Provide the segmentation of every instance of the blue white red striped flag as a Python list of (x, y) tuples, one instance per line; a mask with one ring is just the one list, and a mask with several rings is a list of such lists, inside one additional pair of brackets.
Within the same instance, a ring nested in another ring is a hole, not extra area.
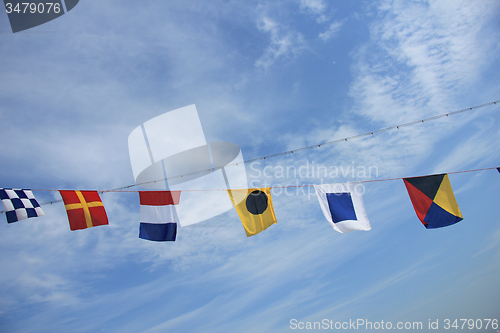
[(179, 204), (180, 196), (181, 191), (140, 191), (140, 229), (139, 238), (152, 241), (175, 241), (176, 237), (178, 219), (175, 206)]

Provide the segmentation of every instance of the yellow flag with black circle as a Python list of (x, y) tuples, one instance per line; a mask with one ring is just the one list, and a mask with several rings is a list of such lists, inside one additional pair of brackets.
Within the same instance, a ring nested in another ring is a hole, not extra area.
[(271, 193), (271, 188), (253, 188), (251, 189), (245, 189), (227, 190), (232, 202), (236, 209), (248, 237), (255, 235), (266, 229), (273, 224), (277, 222), (272, 202)]

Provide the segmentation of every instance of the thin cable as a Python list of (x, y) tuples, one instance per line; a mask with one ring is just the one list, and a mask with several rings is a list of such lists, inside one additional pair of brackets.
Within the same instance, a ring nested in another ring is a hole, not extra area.
[[(378, 182), (400, 180), (410, 178), (422, 177), (420, 176), (413, 176), (411, 177), (400, 177), (394, 178), (378, 179), (359, 181), (347, 182), (354, 184), (363, 183)], [(455, 174), (473, 172), (482, 171), (486, 170), (499, 169), (500, 167), (490, 167), (488, 168), (475, 169), (469, 170), (465, 170), (452, 172), (448, 172), (445, 174)], [(282, 189), (293, 188), (310, 187), (315, 185), (313, 184), (305, 184), (303, 185), (277, 186), (272, 186), (271, 189)], [(100, 194), (108, 192), (119, 193), (138, 193), (138, 190), (125, 191), (121, 190), (108, 190), (106, 191), (98, 191)], [(184, 192), (193, 192), (216, 191), (227, 191), (227, 189), (206, 189), (202, 190), (178, 190)], [(57, 200), (53, 201), (40, 203), (41, 206), (56, 203), (64, 201), (62, 200)], [(31, 189), (31, 191), (56, 191), (58, 190), (35, 189)], [(234, 190), (248, 190), (246, 189), (231, 189)], [(2, 214), (6, 211), (0, 211), (0, 214)]]
[[(329, 141), (322, 143), (304, 147), (256, 158), (251, 159), (236, 163), (225, 165), (227, 166), (243, 164), (256, 161), (294, 153), (295, 152), (316, 148), (354, 139), (370, 136), (383, 132), (404, 127), (411, 126), (465, 112), (470, 111), (492, 105), (497, 105), (500, 101), (500, 100), (491, 102), (443, 114), (414, 121), (369, 132), (339, 139)], [(181, 175), (169, 177), (152, 181), (139, 183), (107, 190), (98, 191), (98, 193), (117, 192), (140, 192), (138, 191), (119, 191), (122, 190), (137, 186), (164, 181), (170, 179), (180, 178), (208, 171), (209, 172), (213, 170), (207, 169)], [(404, 179), (402, 178), (391, 178), (393, 179), (371, 180), (355, 182), (358, 183)], [(495, 168), (488, 168), (484, 169), (470, 170), (465, 171), (451, 172), (450, 174), (466, 172), (470, 172), (484, 170), (493, 169)], [(213, 190), (183, 190), (186, 191), (225, 191), (225, 189), (215, 189)], [(58, 191), (60, 190), (48, 189), (30, 189), (33, 191)], [(58, 202), (62, 202), (62, 200), (56, 200), (40, 204), (42, 205), (51, 204)], [(281, 188), (313, 186), (314, 185), (304, 185), (300, 186), (274, 187), (275, 188)]]
[[(345, 142), (349, 140), (363, 138), (361, 137), (372, 136), (387, 131), (415, 125), (431, 121), (465, 112), (470, 111), (492, 105), (496, 105), (500, 100), (495, 101), (475, 106), (455, 111), (414, 121), (384, 128), (348, 137), (329, 141), (322, 143), (304, 147), (260, 157), (226, 165), (226, 166), (230, 166), (242, 164), (290, 154), (297, 152), (334, 144), (336, 143)], [(134, 184), (109, 190), (103, 192), (112, 192), (114, 191), (152, 183), (161, 182), (170, 179), (180, 178), (197, 174), (204, 172), (208, 172), (213, 171), (210, 169), (207, 169), (198, 171), (151, 181)]]
[[(402, 177), (381, 179), (377, 179), (357, 181), (347, 182), (348, 183), (356, 184), (360, 183), (381, 182), (386, 181), (401, 180), (411, 178), (417, 178), (423, 176), (412, 176), (410, 177)], [(498, 169), (498, 167), (490, 167), (488, 168), (475, 169), (469, 170), (465, 170), (452, 172), (448, 172), (445, 174), (455, 174), (473, 172), (482, 171), (487, 170)], [(272, 186), (271, 189), (282, 189), (291, 188), (310, 187), (316, 184), (305, 184), (303, 185), (299, 185), (277, 186)], [(226, 191), (229, 189), (204, 189), (200, 190), (178, 190), (184, 192), (192, 192), (215, 191)], [(107, 192), (122, 193), (135, 193), (140, 191), (136, 191), (130, 190), (132, 191), (109, 191)], [(234, 190), (248, 190), (246, 189), (231, 189)]]
[[(385, 128), (348, 137), (329, 141), (322, 143), (304, 147), (260, 157), (226, 165), (229, 166), (243, 164), (256, 161), (294, 153), (295, 152), (316, 148), (350, 140), (374, 135), (383, 132), (395, 129), (399, 129), (402, 127), (406, 127), (431, 121), (465, 112), (470, 111), (492, 105), (496, 105), (500, 100), (495, 101), (475, 106), (455, 111), (406, 123)], [(139, 183), (107, 190), (98, 191), (99, 193), (112, 192), (117, 192), (120, 190), (126, 189), (137, 186), (160, 182), (170, 179), (180, 178), (197, 174), (204, 172), (211, 172), (212, 168), (203, 170), (197, 171), (176, 176), (169, 177), (156, 180)], [(57, 191), (59, 190), (47, 189), (37, 189), (36, 191)], [(138, 191), (130, 191), (134, 193)]]

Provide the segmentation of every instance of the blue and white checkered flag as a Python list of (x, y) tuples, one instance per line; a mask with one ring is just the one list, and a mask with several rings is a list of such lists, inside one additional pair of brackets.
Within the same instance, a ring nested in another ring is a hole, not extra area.
[(8, 189), (2, 188), (0, 191), (0, 198), (3, 204), (8, 224), (14, 222), (24, 219), (41, 216), (45, 214), (36, 200), (31, 190), (13, 189)]

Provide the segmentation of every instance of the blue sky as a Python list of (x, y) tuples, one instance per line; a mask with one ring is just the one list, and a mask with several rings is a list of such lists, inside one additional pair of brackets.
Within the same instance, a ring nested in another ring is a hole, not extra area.
[[(126, 140), (131, 131), (145, 121), (171, 110), (195, 103), (208, 141), (232, 142), (240, 146), (245, 160), (336, 139), (494, 101), (500, 99), (499, 1), (240, 1), (81, 1), (70, 13), (38, 27), (12, 35), (6, 14), (0, 14), (0, 41), (1, 187), (48, 189), (106, 189), (134, 184)], [(278, 224), (248, 239), (234, 209), (209, 220), (180, 229), (176, 243), (155, 243), (138, 239), (139, 202), (137, 193), (107, 193), (102, 197), (111, 225), (71, 232), (63, 204), (43, 206), (46, 216), (0, 226), (0, 332), (289, 332), (291, 319), (303, 322), (366, 320), (374, 322), (423, 322), (439, 320), (441, 332), (445, 319), (498, 319), (500, 262), (499, 175), (496, 170), (449, 175), (464, 221), (444, 229), (426, 230), (417, 218), (402, 180), (365, 184), (364, 202), (373, 230), (338, 234), (324, 218), (314, 192), (272, 192)], [(369, 179), (412, 176), (500, 166), (500, 107), (491, 106), (454, 116), (361, 139), (265, 160), (247, 167), (247, 177), (256, 184), (281, 185), (332, 183), (365, 180), (369, 177), (280, 175), (278, 169), (289, 166), (375, 167), (378, 172)], [(39, 202), (61, 199), (57, 192), (34, 192)], [(258, 175), (267, 166), (268, 176)]]

